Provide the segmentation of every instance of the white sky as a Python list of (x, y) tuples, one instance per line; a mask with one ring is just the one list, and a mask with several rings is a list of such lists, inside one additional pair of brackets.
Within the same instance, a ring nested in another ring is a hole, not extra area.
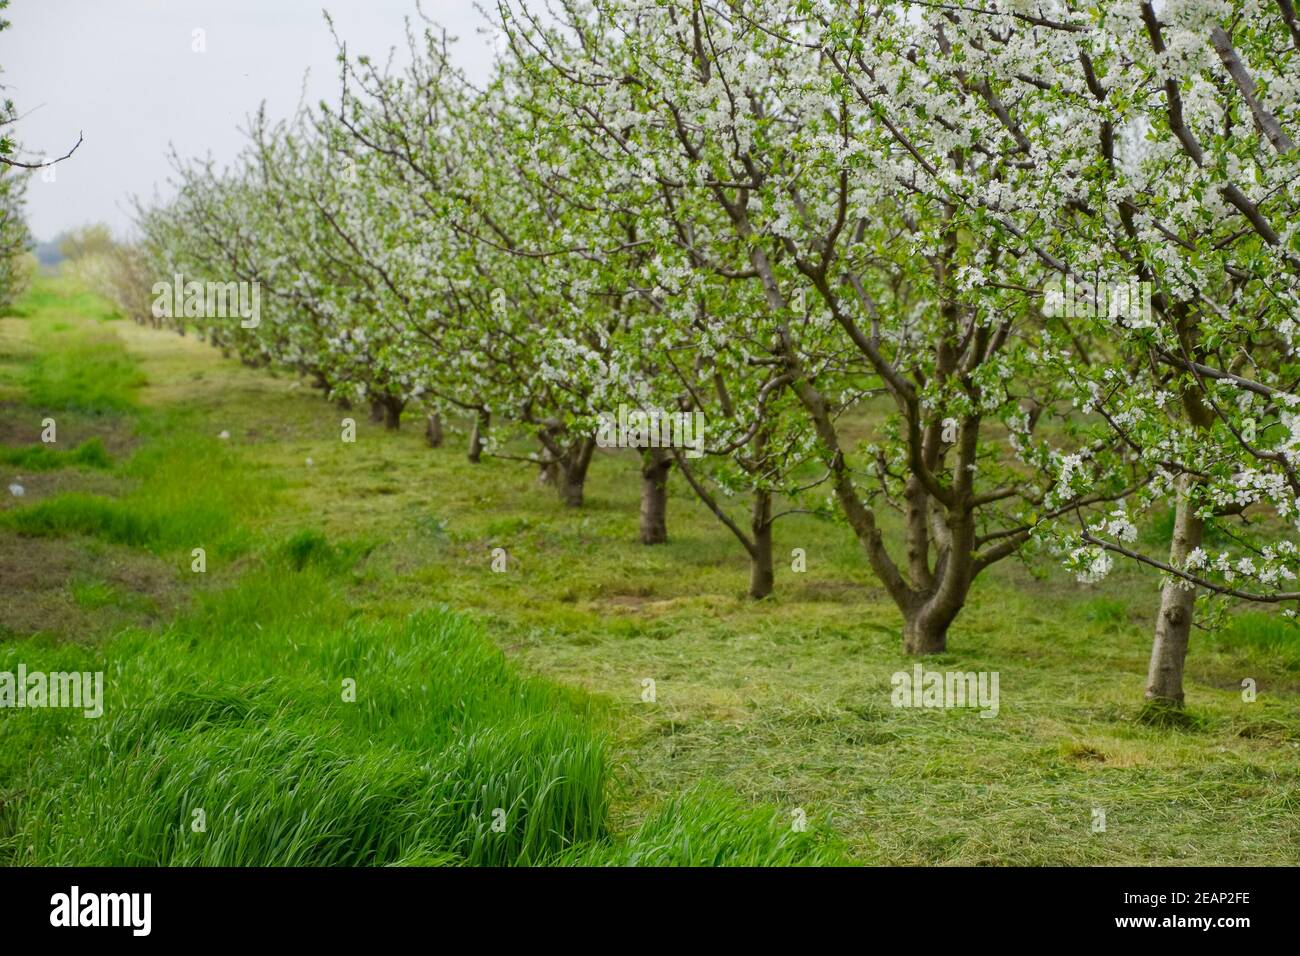
[[(15, 132), (27, 159), (63, 155), (82, 130), (86, 139), (73, 157), (57, 166), (53, 183), (34, 175), (28, 190), (28, 221), (38, 241), (87, 222), (105, 221), (120, 235), (130, 229), (129, 195), (167, 194), (169, 143), (184, 156), (212, 155), (223, 163), (239, 152), (245, 120), (264, 99), (272, 116), (281, 119), (296, 109), (306, 83), (307, 103), (338, 99), (336, 49), (321, 10), (328, 9), (351, 53), (367, 53), (381, 61), (393, 46), (405, 51), (404, 17), (415, 16), (416, 0), (14, 0), (3, 16), (13, 24), (0, 35), (0, 83), (24, 116)], [(473, 0), (422, 0), (423, 11), (459, 38), (460, 63), (477, 79), (487, 72), (490, 42), (477, 32), (483, 21)], [(205, 30), (206, 53), (193, 52), (193, 30)]]

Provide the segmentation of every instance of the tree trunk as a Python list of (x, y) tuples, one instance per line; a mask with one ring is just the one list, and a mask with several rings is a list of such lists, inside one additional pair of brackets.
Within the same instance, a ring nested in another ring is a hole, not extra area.
[(401, 415), (405, 405), (405, 400), (395, 396), (389, 396), (384, 399), (383, 404), (385, 429), (394, 432), (400, 428)]
[(379, 398), (371, 398), (370, 421), (374, 423), (382, 423), (385, 418), (385, 411), (383, 403)]
[(469, 440), (468, 459), (471, 463), (480, 463), (482, 454), (483, 446), (486, 441), (490, 425), (490, 413), (485, 410), (479, 410), (476, 416)]
[(581, 507), (584, 501), (584, 492), (585, 482), (595, 443), (594, 438), (582, 438), (569, 448), (560, 464), (561, 469), (559, 490), (561, 500), (567, 507)]
[[(1195, 589), (1183, 586), (1184, 582), (1170, 578), (1162, 587), (1160, 608), (1157, 618), (1145, 694), (1147, 700), (1180, 708), (1184, 703), (1183, 676), (1194, 612)], [(1195, 504), (1190, 494), (1193, 478), (1184, 474), (1179, 480), (1175, 511), (1175, 522), (1169, 560), (1170, 565), (1180, 569), (1184, 567), (1188, 555), (1201, 544), (1205, 521), (1195, 513)]]
[(668, 539), (666, 524), (667, 492), (667, 482), (672, 463), (672, 457), (662, 448), (643, 449), (641, 473), (642, 477), (640, 519), (640, 542), (649, 545), (666, 543)]
[(749, 596), (754, 599), (762, 599), (771, 594), (774, 588), (774, 565), (771, 511), (771, 493), (765, 490), (755, 490), (751, 526), (753, 538), (751, 552)]
[(561, 500), (566, 507), (580, 508), (584, 502), (584, 481), (571, 479), (566, 473), (561, 483), (559, 490)]
[(946, 651), (947, 630), (952, 618), (927, 613), (925, 607), (904, 612), (903, 646), (906, 653), (914, 656), (943, 653)]
[[(1145, 695), (1147, 701), (1158, 706), (1180, 709), (1185, 701), (1182, 682), (1195, 608), (1196, 590), (1182, 587), (1182, 582), (1170, 579), (1162, 585), (1160, 607), (1156, 621)], [(1204, 532), (1204, 520), (1195, 513), (1195, 477), (1184, 473), (1176, 480), (1175, 521), (1170, 548), (1169, 564), (1174, 568), (1183, 569), (1189, 554), (1200, 546)], [(1199, 389), (1188, 386), (1183, 391), (1181, 399), (1187, 419), (1198, 432), (1212, 427), (1215, 415)], [(1193, 341), (1193, 320), (1185, 308), (1179, 312), (1177, 328), (1180, 340), (1186, 352), (1198, 354)]]
[(441, 416), (437, 414), (431, 414), (427, 416), (425, 436), (428, 445), (432, 448), (438, 448), (443, 445), (444, 437)]

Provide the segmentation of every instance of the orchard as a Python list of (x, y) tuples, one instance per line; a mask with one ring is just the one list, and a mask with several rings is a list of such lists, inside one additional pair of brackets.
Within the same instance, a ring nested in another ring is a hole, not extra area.
[[(0, 861), (168, 865), (968, 863), (1294, 863), (1300, 578), (1300, 19), (1291, 0), (972, 0), (490, 0), (481, 11), (491, 62), (475, 73), (436, 11), (414, 10), (394, 51), (366, 51), (327, 13), (332, 92), (286, 111), (249, 101), (244, 127), (221, 131), (234, 161), (174, 148), (167, 187), (132, 200), (128, 237), (85, 228), (65, 241), (61, 273), (35, 269), (24, 203), (47, 169), (72, 170), (84, 154), (34, 161), (9, 134), (0, 143), (0, 401), (3, 480), (0, 568), (24, 595), (58, 578), (58, 597), (22, 599), (0, 629), (0, 672), (106, 674), (101, 723), (20, 731), (15, 780), (0, 783)], [(48, 630), (111, 608), (99, 635)], [(6, 101), (0, 131), (16, 136), (22, 113)]]
[[(771, 594), (777, 519), (787, 510), (814, 510), (843, 525), (898, 608), (908, 653), (942, 653), (976, 578), (993, 564), (1032, 552), (1053, 554), (1082, 578), (1099, 581), (1116, 561), (1142, 563), (1163, 588), (1145, 696), (1178, 707), (1192, 626), (1225, 602), (1295, 602), (1298, 425), (1293, 338), (1300, 291), (1300, 220), (1296, 211), (1297, 33), (1289, 4), (1252, 3), (1102, 4), (1081, 12), (1063, 4), (1007, 4), (991, 10), (926, 3), (590, 1), (542, 11), (521, 0), (501, 0), (496, 11), (500, 53), (490, 83), (480, 89), (458, 72), (436, 23), (410, 28), (411, 67), (392, 73), (339, 44), (340, 98), (278, 126), (259, 119), (242, 160), (228, 171), (178, 160), (178, 197), (140, 210), (144, 274), (257, 284), (267, 316), (257, 329), (236, 328), (226, 316), (166, 320), (251, 363), (296, 367), (338, 403), (368, 405), (394, 429), (406, 415), (469, 423), (471, 458), (519, 447), (566, 503), (580, 509), (600, 418), (622, 407), (702, 416), (707, 454), (698, 464), (641, 436), (643, 541), (655, 545), (671, 533), (663, 487), (674, 468), (748, 554), (753, 598)], [(1135, 547), (1136, 523), (1162, 507), (1176, 513), (1168, 551)], [(878, 414), (868, 442), (846, 438), (844, 424), (865, 408)], [(148, 323), (147, 298), (135, 291), (118, 304)], [(901, 537), (881, 532), (882, 508), (903, 516)], [(1222, 546), (1205, 548), (1206, 528), (1221, 530)]]

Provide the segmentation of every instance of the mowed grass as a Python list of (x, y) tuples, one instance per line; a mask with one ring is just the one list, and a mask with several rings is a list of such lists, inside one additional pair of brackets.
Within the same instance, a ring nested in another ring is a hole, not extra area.
[[(87, 541), (171, 562), (197, 616), (149, 630), (77, 642), (111, 669), (131, 668), (121, 689), (134, 708), (177, 691), (185, 655), (228, 644), (233, 660), (206, 662), (188, 674), (197, 687), (258, 702), (247, 721), (222, 721), (211, 750), (178, 748), (155, 811), (125, 806), (141, 777), (83, 786), (86, 815), (61, 837), (52, 802), (19, 801), (13, 851), (49, 861), (111, 818), (125, 821), (106, 852), (127, 853), (125, 833), (173, 826), (163, 859), (236, 859), (239, 852), (193, 844), (180, 780), (211, 781), (202, 754), (256, 764), (273, 753), (329, 767), (344, 780), (352, 722), (368, 703), (343, 704), (327, 648), (359, 640), (398, 648), (436, 640), (430, 621), (471, 619), (448, 627), (490, 639), (518, 672), (562, 687), (573, 719), (604, 740), (605, 820), (533, 845), (511, 862), (702, 863), (858, 862), (900, 864), (1295, 864), (1300, 858), (1300, 667), (1291, 633), (1271, 614), (1216, 635), (1195, 634), (1188, 669), (1188, 722), (1183, 728), (1156, 728), (1139, 719), (1158, 580), (1126, 567), (1095, 588), (1077, 584), (1043, 555), (1004, 565), (979, 583), (950, 637), (950, 653), (924, 661), (926, 669), (999, 672), (999, 716), (892, 707), (891, 676), (916, 664), (900, 652), (899, 618), (844, 528), (799, 514), (777, 524), (778, 555), (806, 551), (806, 573), (781, 562), (773, 599), (748, 601), (745, 553), (674, 475), (670, 483), (669, 544), (649, 549), (636, 543), (638, 472), (630, 455), (601, 453), (593, 465), (586, 508), (565, 510), (525, 464), (496, 459), (471, 466), (455, 429), (443, 449), (426, 448), (415, 412), (395, 435), (325, 401), (292, 374), (248, 370), (189, 339), (92, 319), (95, 328), (111, 325), (142, 375), (130, 413), (143, 447), (111, 469), (124, 486), (101, 495), (146, 521), (134, 544), (103, 544), (113, 519), (7, 518), (32, 525), (0, 527), (0, 548)], [(485, 805), (458, 817), (434, 814), (437, 797), (383, 785), (376, 805), (416, 810), (445, 822), (403, 838), (364, 829), (376, 863), (472, 860)], [(409, 686), (433, 664), (412, 651), (413, 669), (386, 690), (392, 734), (370, 729), (383, 746), (406, 750), (428, 732)], [(347, 614), (301, 632), (263, 622), (263, 576), (302, 585), (307, 620), (336, 599)], [(98, 722), (67, 718), (69, 755), (58, 771), (42, 759), (10, 757), (14, 767), (50, 767), (43, 780), (75, 779), (88, 737), (109, 733), (112, 711)], [(190, 549), (210, 540), (207, 574), (189, 573)], [(67, 648), (67, 636), (47, 633), (12, 646)], [(195, 625), (214, 599), (232, 602), (210, 626)], [(347, 416), (357, 421), (357, 443), (339, 440)], [(506, 572), (491, 570), (496, 547), (507, 553)], [(292, 851), (309, 860), (310, 827)], [(1246, 678), (1258, 689), (1255, 701), (1242, 699)], [(1105, 812), (1106, 831), (1093, 832), (1097, 811)]]

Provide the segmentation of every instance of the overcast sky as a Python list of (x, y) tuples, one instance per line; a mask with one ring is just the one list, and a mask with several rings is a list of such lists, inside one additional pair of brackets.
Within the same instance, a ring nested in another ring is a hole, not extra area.
[[(415, 0), (14, 0), (4, 15), (13, 25), (0, 35), (0, 81), (24, 118), (16, 129), (27, 158), (62, 155), (84, 131), (85, 141), (72, 158), (57, 166), (53, 183), (34, 175), (28, 191), (28, 221), (37, 240), (47, 240), (63, 230), (93, 221), (108, 222), (119, 235), (130, 227), (128, 196), (167, 193), (169, 143), (185, 156), (212, 154), (220, 163), (233, 158), (243, 144), (239, 130), (263, 99), (274, 118), (291, 114), (306, 88), (308, 103), (337, 98), (338, 84), (334, 42), (321, 12), (327, 8), (350, 51), (381, 58), (394, 46), (405, 51), (404, 17), (415, 14)], [(484, 76), (490, 56), (490, 42), (477, 31), (483, 21), (472, 0), (423, 0), (422, 10), (460, 38), (459, 59), (472, 76)], [(203, 30), (206, 53), (193, 51), (197, 29)]]

